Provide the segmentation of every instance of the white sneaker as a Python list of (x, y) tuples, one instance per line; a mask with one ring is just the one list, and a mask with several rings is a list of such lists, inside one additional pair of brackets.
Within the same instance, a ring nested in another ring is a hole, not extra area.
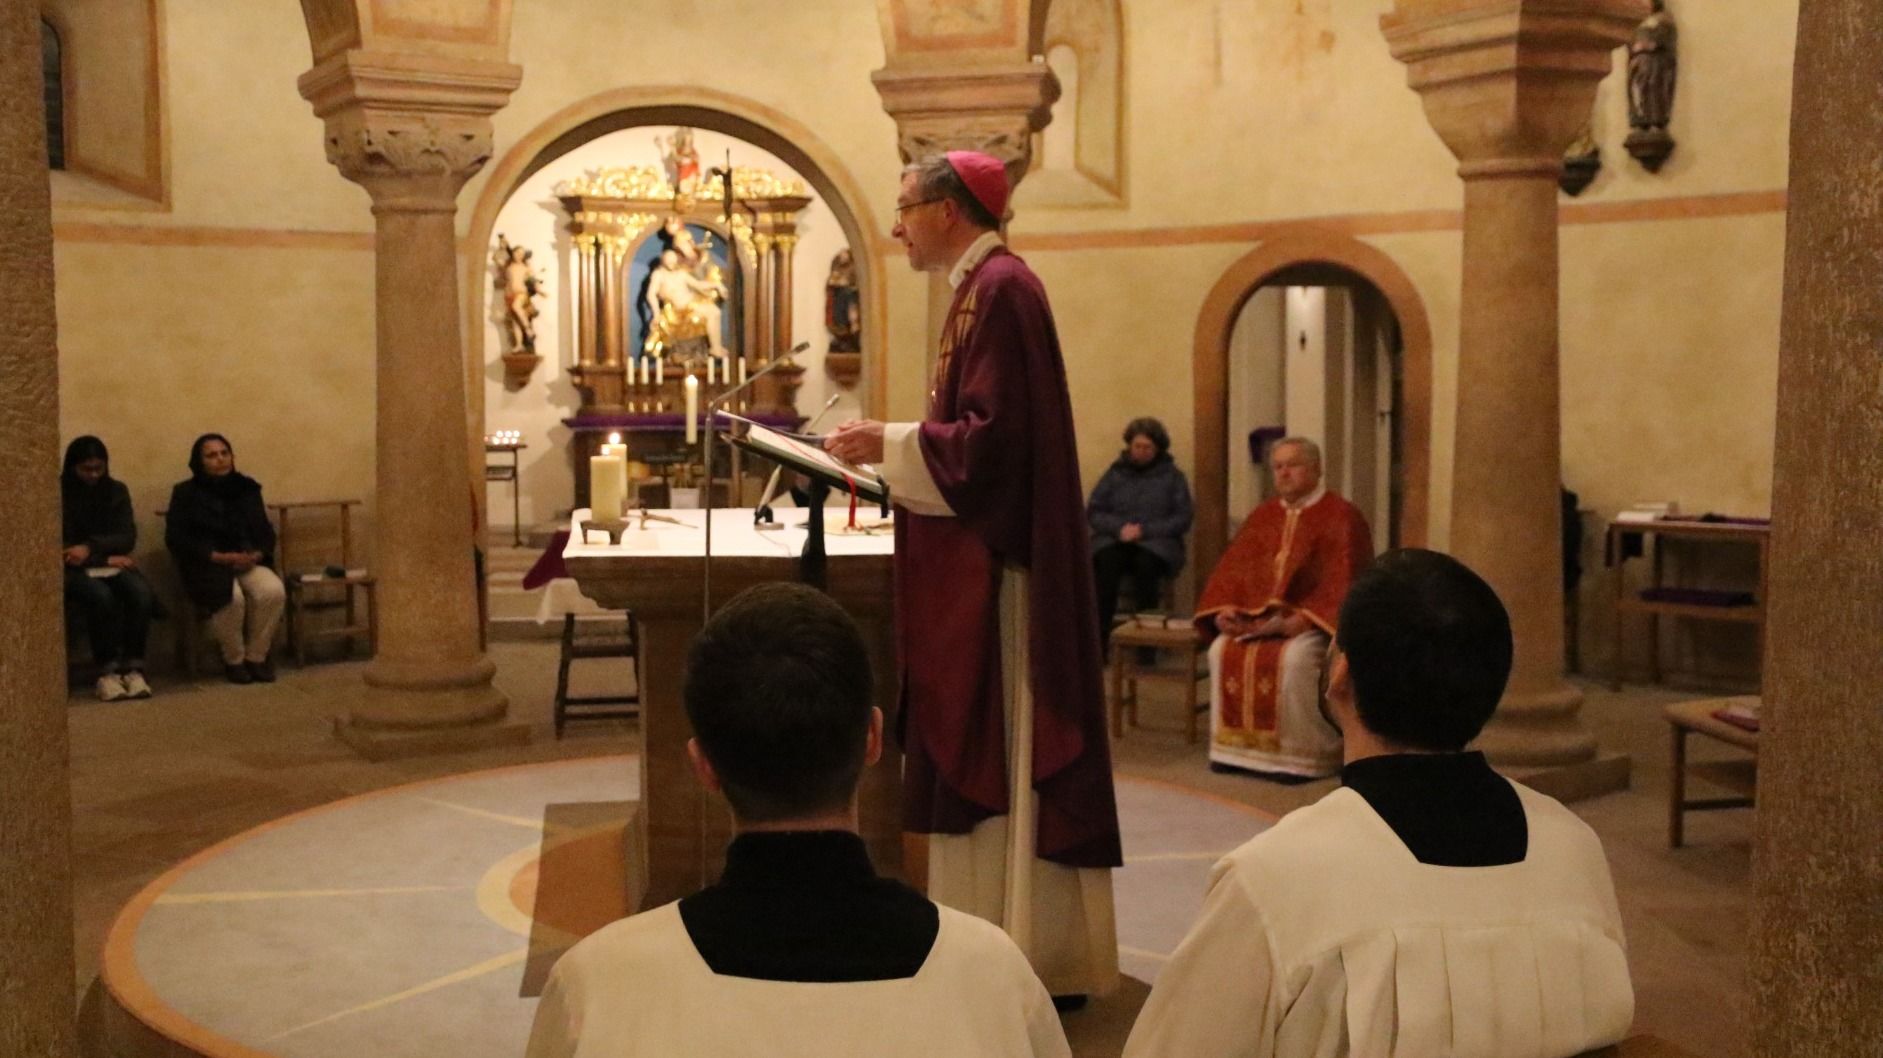
[(132, 699), (143, 699), (151, 697), (152, 690), (142, 672), (133, 670), (120, 676), (125, 696)]
[(107, 674), (99, 677), (96, 683), (96, 696), (99, 700), (109, 702), (126, 698), (128, 693), (124, 681), (116, 674)]

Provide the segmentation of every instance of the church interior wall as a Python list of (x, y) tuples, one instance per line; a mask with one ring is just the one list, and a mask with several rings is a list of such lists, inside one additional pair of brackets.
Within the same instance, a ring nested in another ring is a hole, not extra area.
[[(1115, 431), (1134, 414), (1157, 414), (1170, 428), (1180, 464), (1191, 469), (1194, 419), (1188, 348), (1202, 298), (1230, 264), (1280, 225), (1320, 223), (1378, 246), (1412, 279), (1434, 331), (1429, 540), (1447, 542), (1458, 308), (1460, 189), (1454, 167), (1377, 29), (1390, 0), (1218, 0), (1212, 3), (1122, 3), (1124, 194), (1105, 206), (1060, 207), (1022, 183), (1011, 236), (1045, 278), (1060, 318), (1088, 484), (1116, 454)], [(231, 433), (243, 460), (282, 499), (338, 491), (370, 498), (373, 436), (371, 222), (366, 195), (325, 162), (320, 127), (293, 84), (310, 60), (299, 12), (289, 5), (230, 11), (212, 0), (163, 0), (166, 139), (172, 158), (168, 209), (128, 214), (66, 203), (57, 208), (64, 434), (102, 430), (149, 519), (150, 495), (179, 476), (177, 453), (204, 423)], [(1701, 7), (1674, 5), (1683, 29), (1675, 154), (1658, 176), (1646, 173), (1620, 148), (1627, 117), (1617, 76), (1603, 85), (1593, 126), (1605, 166), (1587, 193), (1563, 203), (1562, 304), (1565, 475), (1599, 526), (1619, 505), (1675, 497), (1687, 508), (1767, 513), (1795, 0), (1719, 0)], [(705, 3), (654, 18), (637, 5), (571, 0), (516, 8), (511, 48), (524, 82), (495, 120), (498, 155), (570, 103), (628, 85), (704, 85), (780, 112), (842, 160), (862, 194), (857, 206), (887, 280), (864, 307), (884, 313), (883, 409), (893, 418), (919, 415), (927, 388), (928, 278), (907, 272), (889, 235), (897, 176), (896, 133), (868, 77), (883, 61), (874, 7), (858, 0)], [(1602, 621), (1608, 583), (1592, 561), (1584, 621)], [(278, 427), (317, 406), (315, 445)], [(491, 173), (489, 167), (460, 195), (460, 232)], [(819, 316), (798, 310), (798, 336), (817, 338)], [(800, 276), (821, 281), (823, 264), (800, 252)], [(467, 266), (488, 248), (465, 245)], [(1607, 641), (1592, 624), (1584, 643)]]

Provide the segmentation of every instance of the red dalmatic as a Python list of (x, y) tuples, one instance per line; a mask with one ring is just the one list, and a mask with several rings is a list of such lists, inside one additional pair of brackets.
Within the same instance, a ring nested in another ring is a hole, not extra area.
[[(1339, 608), (1354, 578), (1372, 559), (1372, 543), (1364, 517), (1352, 504), (1331, 491), (1309, 506), (1292, 510), (1275, 497), (1254, 509), (1210, 576), (1199, 603), (1195, 621), (1206, 638), (1216, 635), (1216, 616), (1229, 610), (1265, 615), (1297, 611), (1330, 637), (1335, 633)], [(1241, 746), (1265, 750), (1275, 749), (1280, 660), (1288, 639), (1272, 637), (1226, 643), (1221, 664), (1223, 687), (1219, 734)]]

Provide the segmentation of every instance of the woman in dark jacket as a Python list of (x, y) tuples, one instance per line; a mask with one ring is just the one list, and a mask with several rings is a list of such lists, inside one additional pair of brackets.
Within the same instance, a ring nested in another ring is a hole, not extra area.
[(200, 615), (205, 613), (223, 655), (226, 676), (232, 683), (273, 682), (275, 675), (269, 653), (285, 600), (285, 587), (271, 567), (276, 534), (267, 516), (260, 484), (236, 470), (232, 448), (224, 436), (210, 432), (194, 442), (189, 461), (192, 477), (174, 486), (167, 515), (166, 544), (174, 558), (186, 592)]
[(87, 434), (73, 440), (65, 451), (61, 479), (65, 603), (83, 614), (97, 668), (96, 693), (100, 701), (149, 697), (152, 691), (143, 672), (148, 629), (156, 608), (153, 592), (130, 556), (136, 542), (136, 527), (128, 487), (110, 476), (108, 450), (99, 438)]
[(1121, 581), (1126, 572), (1131, 576), (1139, 610), (1152, 610), (1159, 605), (1163, 580), (1176, 576), (1184, 564), (1184, 538), (1192, 524), (1192, 502), (1187, 480), (1168, 453), (1169, 435), (1159, 420), (1147, 417), (1132, 420), (1123, 431), (1125, 450), (1099, 481), (1089, 500), (1088, 510), (1102, 644), (1108, 640)]

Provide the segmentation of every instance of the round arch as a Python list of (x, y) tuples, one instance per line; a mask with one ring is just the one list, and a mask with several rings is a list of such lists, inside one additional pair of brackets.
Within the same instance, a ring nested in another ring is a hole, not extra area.
[(1282, 271), (1300, 265), (1330, 265), (1352, 273), (1372, 284), (1387, 300), (1401, 330), (1403, 386), (1401, 391), (1404, 482), (1397, 534), (1401, 546), (1422, 546), (1427, 542), (1430, 462), (1433, 341), (1429, 317), (1409, 276), (1385, 252), (1341, 232), (1312, 226), (1304, 226), (1274, 235), (1231, 265), (1207, 295), (1198, 319), (1193, 351), (1197, 570), (1211, 570), (1227, 545), (1227, 453), (1229, 354), (1232, 331), (1245, 304), (1260, 286)]
[(880, 418), (885, 403), (886, 383), (883, 360), (887, 332), (884, 317), (886, 274), (881, 248), (887, 241), (870, 221), (867, 196), (836, 154), (803, 124), (754, 100), (690, 84), (620, 87), (585, 98), (550, 115), (512, 145), (492, 169), (473, 206), (463, 261), (466, 364), (475, 464), (481, 467), (484, 408), (483, 372), (490, 353), (483, 324), (484, 248), (490, 244), (501, 208), (528, 177), (568, 152), (612, 131), (646, 125), (683, 125), (716, 131), (750, 142), (790, 164), (830, 206), (858, 264), (859, 296), (868, 307), (861, 343), (868, 388), (860, 395), (865, 413)]

